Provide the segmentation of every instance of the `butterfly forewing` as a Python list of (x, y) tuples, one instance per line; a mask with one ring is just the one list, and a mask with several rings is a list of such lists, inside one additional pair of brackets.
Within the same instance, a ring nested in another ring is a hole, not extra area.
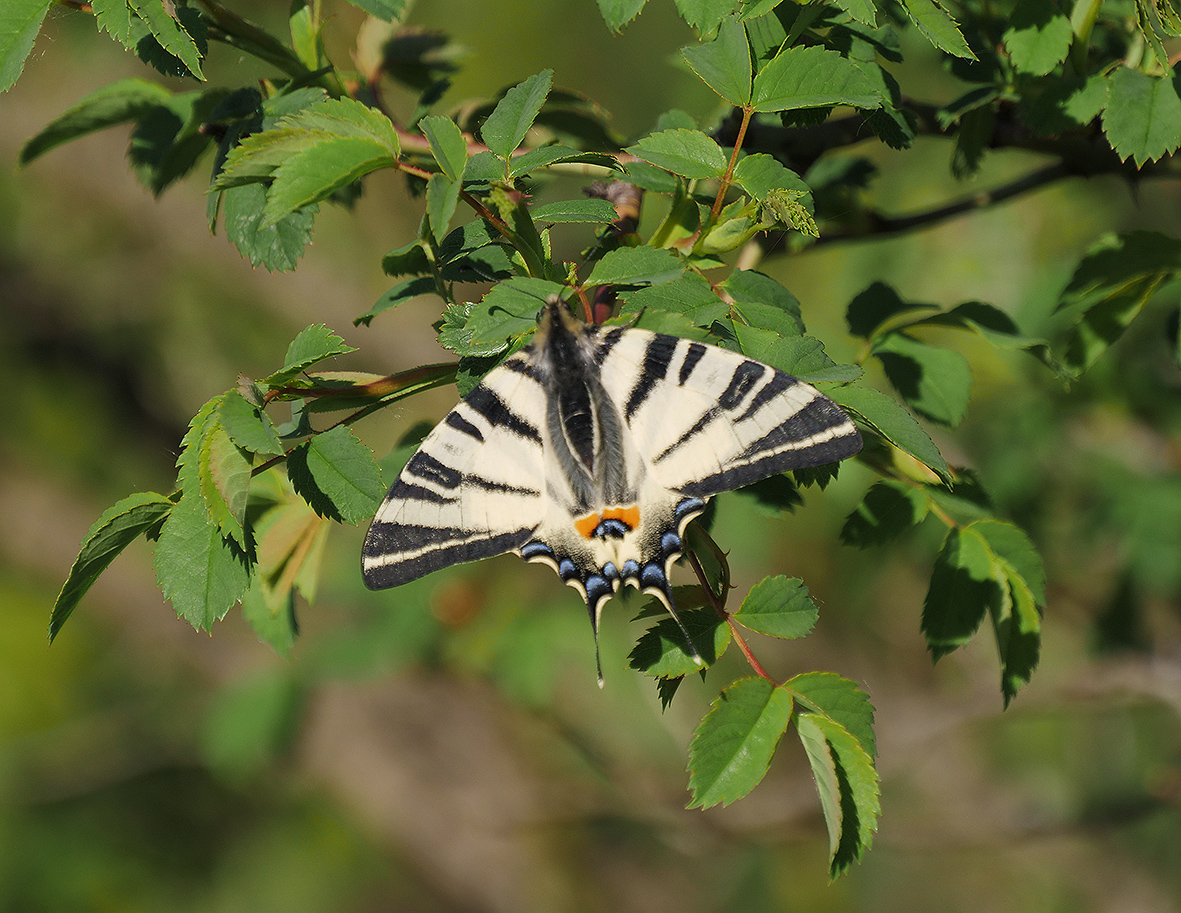
[(545, 454), (542, 431), (535, 418), (539, 409), (544, 416), (545, 395), (536, 382), (509, 365), (513, 360), (527, 361), (527, 353), (520, 353), (495, 370), (429, 434), (397, 479), (375, 517), (363, 546), (363, 577), (369, 588), (396, 586), (447, 566), (513, 551), (525, 543), (541, 521), (547, 504), (544, 492)]

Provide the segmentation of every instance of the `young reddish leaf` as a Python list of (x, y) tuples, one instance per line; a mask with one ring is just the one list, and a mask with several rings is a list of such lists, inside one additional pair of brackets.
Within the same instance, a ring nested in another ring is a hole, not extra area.
[(781, 575), (765, 579), (753, 587), (733, 616), (736, 621), (751, 630), (777, 637), (793, 639), (803, 637), (810, 633), (818, 618), (819, 611), (809, 595), (808, 589), (799, 578), (787, 578)]
[(100, 575), (128, 544), (159, 525), (173, 508), (173, 501), (151, 491), (128, 496), (104, 512), (90, 528), (53, 607), (49, 627), (49, 638), (51, 643), (76, 606)]
[(769, 766), (775, 750), (791, 718), (793, 703), (791, 693), (761, 678), (740, 679), (727, 687), (713, 703), (711, 709), (697, 729), (690, 747), (690, 787), (694, 795), (688, 807), (706, 808), (719, 804), (729, 804), (746, 795), (762, 780)]

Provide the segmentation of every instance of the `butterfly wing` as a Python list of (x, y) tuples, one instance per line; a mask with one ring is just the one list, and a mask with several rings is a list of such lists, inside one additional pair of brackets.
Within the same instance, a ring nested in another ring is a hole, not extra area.
[(820, 465), (849, 457), (861, 450), (861, 439), (849, 416), (815, 388), (769, 366), (719, 347), (637, 329), (605, 333), (602, 373), (604, 387), (621, 408), (622, 415), (649, 474), (665, 489), (702, 500), (787, 470)]
[(544, 391), (526, 373), (530, 356), (522, 351), (494, 370), (430, 432), (391, 488), (369, 528), (362, 551), (363, 580), (370, 589), (378, 589), (402, 584), (449, 565), (489, 557), (517, 549), (530, 539), (545, 513), (543, 423), (546, 409)]

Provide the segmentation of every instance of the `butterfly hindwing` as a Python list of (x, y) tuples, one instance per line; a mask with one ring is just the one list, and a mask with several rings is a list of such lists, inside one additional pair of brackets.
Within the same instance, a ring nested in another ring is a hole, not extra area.
[(450, 565), (509, 552), (526, 543), (546, 509), (543, 493), (544, 463), (543, 431), (538, 419), (545, 414), (544, 394), (536, 383), (514, 369), (514, 363), (527, 358), (520, 353), (497, 368), (433, 429), (407, 464), (377, 512), (363, 545), (363, 578), (374, 589), (398, 585)]
[(649, 472), (667, 489), (703, 499), (788, 470), (838, 461), (859, 451), (862, 443), (854, 425), (834, 403), (811, 386), (769, 366), (723, 348), (635, 329), (626, 331), (608, 347), (601, 366), (604, 386), (615, 401), (621, 403), (632, 439), (644, 457)]

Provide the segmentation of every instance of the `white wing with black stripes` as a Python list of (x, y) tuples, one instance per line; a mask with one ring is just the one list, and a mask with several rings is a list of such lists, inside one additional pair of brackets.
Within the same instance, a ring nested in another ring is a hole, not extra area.
[(363, 548), (363, 576), (371, 589), (401, 584), (448, 565), (513, 551), (530, 561), (548, 564), (585, 598), (596, 635), (602, 606), (624, 583), (658, 596), (676, 619), (668, 576), (672, 562), (682, 553), (685, 525), (702, 511), (708, 498), (787, 470), (833, 462), (857, 453), (862, 443), (853, 423), (835, 404), (812, 387), (766, 365), (716, 347), (637, 329), (587, 327), (554, 300), (547, 305), (533, 343), (495, 369), (432, 431), (404, 469), (374, 519)]

